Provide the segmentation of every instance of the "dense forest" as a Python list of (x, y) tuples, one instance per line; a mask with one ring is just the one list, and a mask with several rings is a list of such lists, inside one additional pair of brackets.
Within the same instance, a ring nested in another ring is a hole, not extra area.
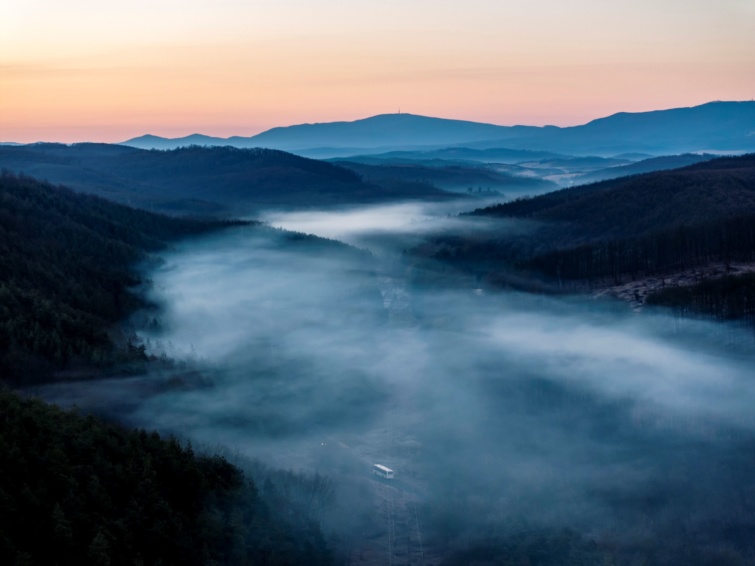
[(686, 166), (705, 161), (715, 158), (715, 155), (707, 154), (688, 154), (653, 157), (641, 160), (631, 164), (615, 166), (602, 169), (574, 177), (571, 181), (577, 184), (582, 184), (595, 182), (656, 171), (680, 168)]
[(220, 229), (234, 223), (171, 218), (114, 204), (97, 197), (81, 194), (29, 178), (3, 172), (0, 176), (0, 375), (6, 382), (16, 385), (28, 384), (49, 378), (61, 370), (110, 368), (119, 363), (144, 358), (143, 350), (113, 331), (113, 326), (143, 302), (128, 289), (141, 281), (134, 268), (136, 263), (175, 240)]
[(682, 287), (670, 287), (652, 294), (647, 299), (647, 304), (669, 307), (678, 314), (683, 316), (697, 314), (708, 315), (721, 320), (731, 320), (744, 319), (750, 322), (755, 326), (755, 272), (742, 275), (731, 275), (716, 279), (706, 279), (695, 285)]
[(441, 149), (399, 150), (366, 155), (349, 156), (348, 161), (374, 165), (385, 164), (407, 164), (418, 163), (428, 166), (458, 164), (468, 165), (475, 162), (483, 163), (510, 164), (570, 156), (544, 151), (521, 150), (502, 147), (495, 148), (477, 149), (458, 145)]
[(566, 189), (527, 199), (522, 199), (474, 211), (473, 215), (493, 217), (525, 218), (558, 225), (561, 241), (544, 243), (564, 247), (582, 242), (635, 237), (679, 226), (687, 226), (755, 212), (755, 153), (739, 157), (717, 159), (670, 171), (655, 172)]
[(28, 177), (3, 172), (0, 176), (0, 381), (15, 386), (25, 386), (53, 379), (77, 378), (109, 373), (140, 371), (147, 360), (144, 347), (118, 324), (137, 309), (147, 307), (142, 297), (132, 290), (143, 281), (136, 267), (141, 261), (159, 261), (155, 254), (181, 239), (244, 225), (265, 235), (270, 244), (290, 249), (305, 247), (309, 254), (321, 252), (332, 257), (347, 257), (364, 262), (365, 268), (370, 269), (372, 255), (337, 241), (272, 228), (253, 221), (224, 221), (169, 217), (115, 204), (98, 197), (79, 193)]
[[(498, 220), (498, 227), (451, 237), (439, 236), (416, 252), (423, 256), (429, 256), (470, 272), (492, 283), (532, 289), (570, 290), (602, 287), (714, 263), (755, 261), (755, 154), (749, 155), (715, 159), (675, 170), (650, 173), (566, 189), (531, 198), (520, 199), (471, 212), (471, 216)], [(727, 319), (749, 316), (743, 301), (726, 304), (725, 292), (705, 306), (690, 291), (679, 294), (670, 291), (653, 301), (680, 307), (678, 301), (687, 296), (689, 309)], [(699, 292), (707, 296), (713, 287), (722, 291), (727, 283), (704, 286)], [(527, 229), (512, 233), (511, 225), (526, 225)]]
[(655, 231), (638, 238), (628, 238), (587, 243), (573, 247), (540, 254), (532, 258), (527, 265), (550, 277), (564, 281), (586, 282), (591, 285), (612, 284), (653, 274), (666, 273), (712, 262), (749, 261), (755, 259), (755, 213), (697, 223), (690, 226), (680, 225), (674, 228)]
[(347, 160), (337, 160), (336, 163), (357, 173), (368, 181), (380, 184), (397, 180), (424, 183), (447, 190), (468, 193), (470, 188), (486, 192), (497, 191), (505, 192), (510, 190), (514, 193), (523, 191), (542, 192), (558, 188), (554, 183), (535, 178), (519, 177), (500, 171), (486, 164), (456, 164), (448, 163), (444, 165), (429, 166), (418, 163), (390, 163), (386, 161), (378, 164), (370, 164)]
[(0, 563), (17, 565), (84, 564), (108, 565), (313, 564), (326, 564), (332, 561), (317, 525), (300, 509), (295, 509), (277, 493), (273, 508), (257, 488), (240, 470), (221, 457), (195, 454), (191, 447), (143, 430), (127, 430), (34, 400), (22, 399), (12, 392), (0, 392)]
[(0, 146), (0, 167), (67, 186), (76, 190), (145, 209), (176, 214), (229, 216), (252, 213), (260, 207), (281, 206), (292, 207), (325, 206), (381, 202), (411, 198), (433, 199), (448, 197), (446, 192), (423, 183), (367, 183), (355, 172), (335, 164), (301, 157), (281, 151), (260, 148), (248, 149), (191, 146), (173, 150), (145, 150), (116, 145), (87, 143), (69, 145), (42, 143), (22, 146)]
[[(630, 153), (611, 157), (587, 156), (582, 157), (517, 150), (497, 149), (477, 150), (461, 147), (429, 151), (401, 151), (334, 159), (329, 161), (344, 164), (349, 163), (384, 166), (387, 173), (392, 167), (417, 167), (441, 169), (455, 169), (455, 174), (461, 176), (462, 172), (469, 176), (465, 186), (497, 186), (495, 179), (474, 179), (480, 176), (480, 170), (487, 170), (504, 176), (503, 182), (513, 188), (526, 189), (532, 194), (545, 192), (546, 187), (550, 192), (566, 185), (574, 186), (657, 171), (674, 169), (717, 158), (711, 154), (686, 154), (652, 157), (647, 154)], [(445, 179), (436, 173), (440, 179), (433, 184), (442, 188), (456, 190), (453, 173)], [(419, 174), (420, 170), (398, 169), (398, 173)], [(541, 187), (534, 184), (539, 180)]]
[[(324, 564), (332, 561), (316, 522), (310, 519), (312, 501), (327, 491), (322, 478), (268, 471), (259, 492), (253, 481), (221, 457), (196, 455), (190, 447), (142, 430), (130, 431), (0, 390), (0, 559), (3, 564)], [(130, 288), (141, 282), (136, 266), (181, 239), (241, 225), (271, 234), (279, 245), (315, 247), (364, 257), (364, 253), (339, 243), (261, 227), (256, 223), (173, 218), (137, 210), (30, 178), (3, 172), (0, 176), (0, 379), (10, 386), (26, 386), (50, 380), (77, 379), (144, 370), (148, 358), (141, 343), (121, 331), (118, 323), (145, 303)]]

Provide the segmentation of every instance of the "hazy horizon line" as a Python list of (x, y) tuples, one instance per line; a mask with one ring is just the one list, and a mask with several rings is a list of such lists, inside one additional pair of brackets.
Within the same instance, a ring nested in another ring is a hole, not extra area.
[[(200, 136), (226, 140), (233, 138), (251, 138), (274, 129), (302, 126), (358, 122), (382, 116), (406, 115), (418, 117), (489, 125), (503, 127), (530, 127), (543, 128), (547, 127), (566, 128), (583, 126), (593, 121), (613, 116), (619, 114), (640, 114), (654, 112), (698, 107), (717, 103), (738, 103), (755, 102), (754, 98), (749, 100), (708, 100), (699, 104), (683, 105), (643, 110), (620, 110), (591, 118), (586, 121), (563, 123), (518, 123), (502, 124), (491, 121), (484, 121), (403, 111), (399, 109), (395, 112), (382, 112), (352, 119), (345, 119), (290, 123), (283, 125), (276, 125), (268, 127), (260, 126), (253, 126), (242, 128), (247, 134), (227, 132), (231, 129), (242, 129), (237, 126), (208, 126), (210, 132), (216, 128), (222, 128), (226, 130), (227, 135), (220, 133), (203, 133), (202, 128), (189, 128), (159, 127), (155, 130), (148, 130), (144, 133), (131, 136), (124, 139), (118, 138), (107, 141), (103, 139), (91, 138), (81, 138), (74, 141), (65, 141), (53, 138), (39, 139), (32, 141), (0, 140), (0, 145), (29, 145), (37, 143), (61, 143), (65, 144), (88, 143), (102, 143), (120, 145), (143, 137), (150, 136), (167, 140), (178, 140), (194, 136)], [(165, 130), (191, 131), (191, 133), (174, 135)], [(59, 129), (70, 130), (82, 129), (84, 127), (68, 127)], [(105, 130), (112, 126), (100, 126)], [(91, 126), (85, 129), (92, 130)], [(162, 133), (152, 133), (156, 131)], [(250, 128), (252, 132), (248, 133)]]

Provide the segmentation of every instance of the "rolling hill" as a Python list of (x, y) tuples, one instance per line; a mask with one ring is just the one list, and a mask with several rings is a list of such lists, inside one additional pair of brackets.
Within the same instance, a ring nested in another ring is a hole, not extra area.
[(680, 168), (689, 165), (713, 159), (718, 156), (710, 154), (680, 154), (682, 155), (663, 156), (644, 159), (630, 164), (613, 166), (573, 177), (571, 181), (576, 184), (584, 184), (656, 171)]
[[(480, 209), (470, 213), (471, 218), (499, 219), (500, 225), (472, 231), (468, 235), (438, 236), (414, 250), (418, 257), (439, 260), (490, 282), (532, 290), (549, 290), (604, 288), (624, 283), (716, 266), (715, 270), (733, 274), (732, 263), (750, 264), (755, 258), (755, 153), (739, 157), (720, 158), (673, 170), (655, 172), (575, 187)], [(725, 289), (734, 284), (717, 287), (721, 295), (716, 301), (720, 305), (725, 304)]]
[(172, 241), (225, 228), (230, 223), (172, 218), (115, 204), (94, 196), (81, 194), (27, 177), (20, 177), (4, 172), (0, 176), (0, 382), (26, 385), (75, 367), (93, 372), (119, 364), (144, 361), (144, 354), (115, 329), (115, 324), (144, 303), (128, 289), (141, 281), (133, 267), (150, 253), (163, 249)]
[(447, 161), (465, 163), (473, 162), (514, 164), (529, 161), (567, 157), (553, 152), (518, 150), (503, 148), (475, 149), (464, 147), (450, 147), (439, 149), (408, 151), (396, 151), (377, 154), (349, 156), (348, 161), (375, 164), (416, 162), (425, 163), (434, 161), (443, 162)]
[(720, 158), (673, 170), (656, 172), (607, 181), (561, 190), (537, 197), (507, 203), (475, 211), (474, 215), (515, 217), (562, 224), (580, 240), (608, 239), (639, 236), (655, 231), (686, 225), (693, 225), (755, 212), (755, 153), (739, 157)]
[(466, 193), (474, 191), (497, 192), (504, 192), (508, 194), (525, 193), (540, 193), (555, 190), (559, 187), (553, 183), (535, 178), (520, 177), (498, 171), (490, 166), (470, 164), (451, 164), (431, 166), (411, 162), (392, 164), (385, 163), (375, 164), (368, 164), (349, 161), (335, 161), (340, 165), (353, 171), (367, 181), (379, 184), (396, 179), (413, 182), (426, 183), (450, 191)]
[(32, 144), (18, 147), (0, 147), (0, 167), (65, 185), (79, 191), (97, 194), (115, 201), (152, 210), (184, 214), (247, 214), (264, 207), (299, 207), (381, 202), (411, 198), (445, 198), (448, 194), (425, 184), (400, 183), (382, 184), (366, 183), (353, 171), (334, 164), (305, 158), (277, 150), (192, 146), (171, 151), (143, 150), (124, 146), (104, 144)]
[(82, 414), (78, 410), (64, 411), (58, 407), (2, 390), (0, 394), (0, 470), (3, 513), (0, 517), (0, 554), (5, 564), (109, 564), (113, 566), (129, 566), (137, 564), (179, 564), (187, 566), (214, 564), (326, 565), (335, 562), (318, 527), (302, 509), (280, 497), (266, 498), (253, 480), (221, 456), (195, 453), (190, 444), (183, 446), (175, 437), (161, 438), (156, 431), (131, 430)]

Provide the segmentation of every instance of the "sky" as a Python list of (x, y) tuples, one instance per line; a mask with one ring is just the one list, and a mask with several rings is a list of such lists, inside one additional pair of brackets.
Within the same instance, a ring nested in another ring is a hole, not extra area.
[(122, 141), (145, 133), (174, 137), (198, 132), (216, 136), (251, 135), (275, 126), (357, 119), (396, 111), (509, 125), (575, 125), (620, 111), (643, 111), (700, 104), (713, 100), (749, 100), (755, 98), (755, 0), (469, 0), (463, 2), (444, 0), (135, 0), (0, 0), (0, 141)]

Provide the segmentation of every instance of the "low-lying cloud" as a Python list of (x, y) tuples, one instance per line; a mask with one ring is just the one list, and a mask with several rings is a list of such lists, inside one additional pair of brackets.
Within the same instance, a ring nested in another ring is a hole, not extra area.
[[(154, 390), (123, 406), (123, 417), (136, 424), (175, 432), (210, 445), (221, 445), (278, 466), (326, 473), (344, 485), (356, 478), (368, 478), (373, 462), (394, 467), (401, 488), (417, 495), (427, 528), (443, 531), (439, 519), (456, 508), (451, 538), (518, 520), (583, 529), (587, 533), (637, 534), (636, 529), (688, 528), (724, 517), (734, 508), (731, 481), (752, 489), (753, 462), (742, 460), (742, 447), (755, 440), (755, 388), (750, 362), (700, 343), (699, 336), (721, 332), (720, 325), (694, 323), (672, 336), (664, 313), (640, 315), (590, 300), (537, 297), (519, 293), (492, 293), (473, 288), (429, 289), (418, 286), (396, 258), (389, 263), (341, 254), (314, 244), (287, 245), (279, 233), (245, 227), (174, 251), (152, 274), (151, 298), (161, 306), (160, 330), (141, 332), (152, 352), (186, 360), (212, 378), (209, 386)], [(395, 233), (427, 231), (458, 220), (424, 214), (413, 205), (366, 210), (273, 217), (280, 226), (361, 243), (376, 231)]]

